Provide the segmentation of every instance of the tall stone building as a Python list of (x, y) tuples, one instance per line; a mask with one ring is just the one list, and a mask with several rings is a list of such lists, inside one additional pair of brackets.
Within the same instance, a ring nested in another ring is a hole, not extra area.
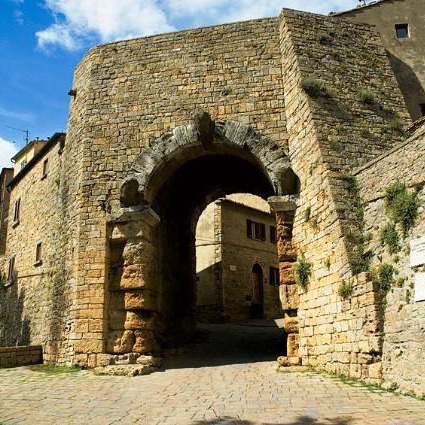
[(223, 198), (209, 205), (200, 216), (196, 231), (197, 310), (197, 319), (203, 321), (242, 321), (250, 319), (279, 319), (282, 313), (279, 297), (279, 275), (277, 247), (276, 219), (267, 203), (258, 198), (243, 193)]
[(423, 0), (379, 0), (370, 2), (361, 7), (332, 15), (339, 18), (347, 19), (353, 22), (371, 24), (380, 32), (382, 44), (388, 53), (391, 66), (394, 72), (403, 95), (408, 109), (414, 121), (425, 115), (425, 35), (423, 29), (425, 25), (425, 15), (423, 11), (424, 5)]
[[(216, 26), (113, 43), (92, 48), (75, 70), (67, 136), (56, 134), (9, 185), (12, 207), (19, 199), (19, 220), (8, 221), (7, 247), (0, 266), (8, 276), (6, 287), (0, 289), (0, 344), (43, 344), (45, 361), (92, 366), (112, 364), (121, 354), (160, 353), (163, 347), (179, 343), (196, 328), (195, 227), (202, 210), (213, 201), (230, 193), (249, 192), (269, 201), (277, 217), (280, 278), (279, 291), (288, 344), (288, 363), (302, 363), (372, 381), (384, 381), (390, 388), (425, 393), (424, 345), (422, 289), (425, 260), (422, 245), (424, 182), (424, 131), (423, 122), (404, 130), (412, 122), (379, 34), (372, 26), (334, 18), (283, 9), (279, 17)], [(48, 173), (42, 172), (47, 158)]]

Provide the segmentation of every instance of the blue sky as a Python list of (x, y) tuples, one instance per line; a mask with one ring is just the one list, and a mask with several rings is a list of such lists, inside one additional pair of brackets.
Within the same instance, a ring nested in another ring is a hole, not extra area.
[(9, 158), (25, 144), (23, 132), (12, 128), (30, 131), (30, 138), (46, 138), (59, 131), (66, 131), (69, 100), (67, 93), (71, 87), (73, 71), (76, 65), (91, 46), (105, 42), (206, 25), (277, 15), (282, 7), (327, 14), (331, 11), (338, 11), (354, 8), (359, 0), (165, 0), (0, 0), (0, 168), (9, 164)]

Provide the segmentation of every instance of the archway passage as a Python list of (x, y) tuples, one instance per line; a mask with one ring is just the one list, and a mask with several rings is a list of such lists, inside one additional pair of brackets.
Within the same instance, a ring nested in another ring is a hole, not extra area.
[[(269, 140), (261, 137), (251, 127), (229, 122), (215, 123), (207, 120), (176, 129), (173, 133), (158, 140), (141, 154), (123, 184), (121, 194), (122, 214), (112, 223), (111, 236), (111, 281), (119, 300), (109, 304), (109, 318), (115, 317), (113, 324), (112, 343), (107, 344), (112, 352), (126, 352), (133, 343), (139, 353), (148, 353), (161, 347), (176, 346), (192, 334), (196, 326), (196, 261), (195, 240), (196, 224), (201, 213), (208, 204), (220, 197), (234, 193), (250, 193), (265, 199), (275, 195), (294, 193), (299, 189), (298, 179), (292, 171), (285, 151)], [(121, 320), (124, 334), (120, 337), (119, 330)], [(117, 305), (121, 312), (117, 316)]]
[(222, 196), (237, 192), (251, 192), (265, 199), (274, 194), (273, 188), (260, 168), (247, 160), (235, 155), (216, 153), (190, 160), (179, 168), (158, 188), (157, 195), (153, 200), (152, 207), (162, 217), (158, 227), (158, 265), (161, 275), (161, 292), (162, 332), (165, 345), (178, 343), (194, 330), (196, 323), (196, 263), (195, 240), (196, 224), (200, 214), (208, 203)]

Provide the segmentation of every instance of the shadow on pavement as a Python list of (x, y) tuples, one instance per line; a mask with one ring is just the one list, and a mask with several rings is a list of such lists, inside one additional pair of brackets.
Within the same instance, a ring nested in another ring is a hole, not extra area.
[(249, 363), (269, 361), (274, 361), (283, 353), (284, 343), (282, 332), (273, 322), (264, 320), (265, 321), (254, 321), (237, 324), (199, 324), (198, 329), (193, 339), (182, 347), (176, 350), (168, 350), (165, 355), (163, 369), (190, 368)]
[[(278, 423), (264, 422), (263, 425), (349, 425), (353, 419), (350, 418), (331, 418), (323, 420), (319, 420), (308, 416), (299, 416), (295, 421)], [(217, 419), (193, 422), (193, 425), (255, 425), (259, 422), (254, 422), (228, 417), (225, 417)]]

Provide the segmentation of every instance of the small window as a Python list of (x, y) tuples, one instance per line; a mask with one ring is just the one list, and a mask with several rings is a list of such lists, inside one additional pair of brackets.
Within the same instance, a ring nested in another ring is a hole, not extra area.
[(276, 227), (274, 226), (270, 226), (270, 242), (274, 244), (278, 243), (277, 242), (277, 234)]
[(279, 272), (279, 268), (270, 266), (270, 272), (269, 281), (270, 285), (277, 285), (280, 283)]
[(48, 163), (48, 159), (45, 159), (43, 163), (43, 168), (42, 179), (46, 178), (48, 173), (48, 168), (49, 164)]
[(425, 115), (425, 103), (422, 103), (419, 105), (420, 107), (422, 117), (424, 117)]
[(19, 224), (20, 218), (20, 206), (21, 200), (19, 197), (15, 202), (14, 206), (14, 210), (13, 225), (15, 225)]
[(38, 242), (36, 246), (36, 257), (35, 266), (41, 265), (42, 263), (42, 243), (40, 242)]
[(21, 166), (21, 170), (23, 170), (27, 164), (27, 161), (25, 160), (23, 160), (20, 165)]
[(12, 256), (9, 260), (8, 274), (7, 281), (8, 285), (10, 285), (14, 284), (16, 279), (15, 264), (15, 256)]
[(264, 241), (266, 240), (265, 231), (265, 224), (251, 221), (252, 220), (248, 220), (246, 221), (247, 227), (247, 237), (250, 239)]
[(395, 25), (396, 37), (399, 38), (408, 38), (409, 36), (409, 31), (408, 24), (397, 24)]

